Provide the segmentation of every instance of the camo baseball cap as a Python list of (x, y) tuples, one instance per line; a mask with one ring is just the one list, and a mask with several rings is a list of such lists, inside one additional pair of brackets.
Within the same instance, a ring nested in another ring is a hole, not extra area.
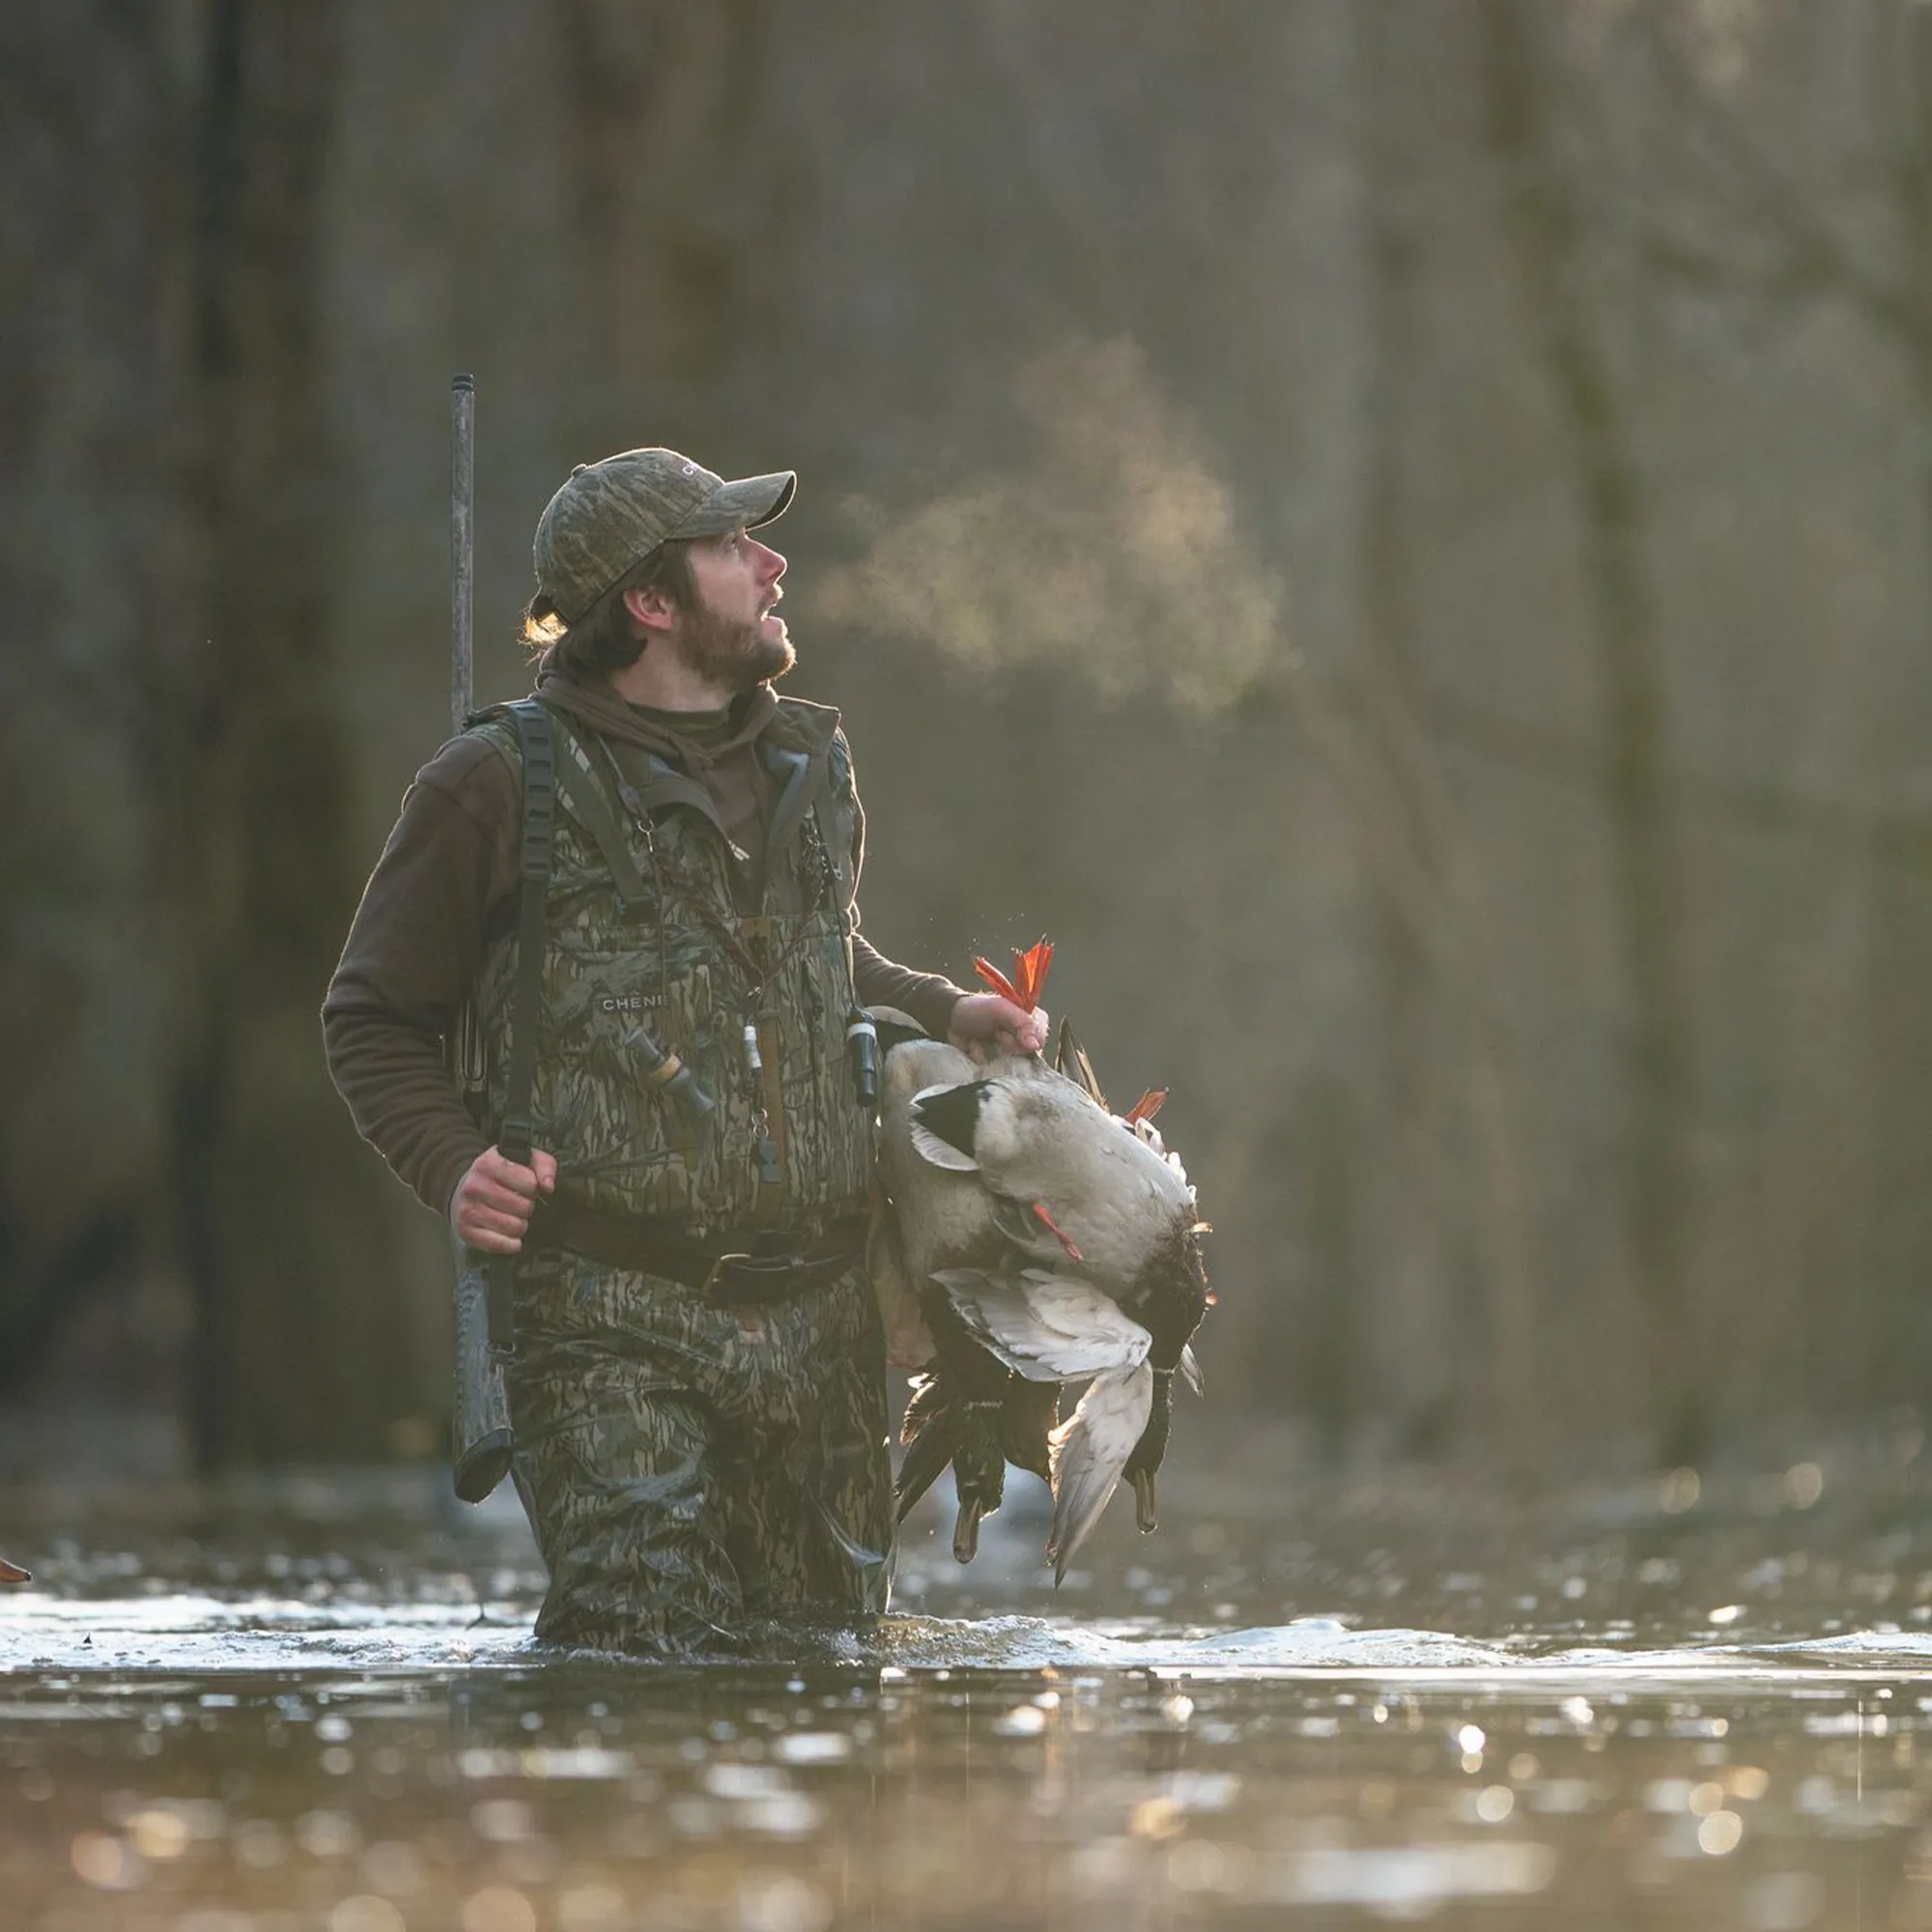
[(565, 622), (579, 622), (604, 593), (667, 539), (708, 536), (767, 524), (782, 513), (795, 494), (795, 472), (783, 471), (729, 482), (671, 449), (652, 447), (629, 450), (576, 469), (552, 498), (539, 521), (532, 550), (539, 588)]

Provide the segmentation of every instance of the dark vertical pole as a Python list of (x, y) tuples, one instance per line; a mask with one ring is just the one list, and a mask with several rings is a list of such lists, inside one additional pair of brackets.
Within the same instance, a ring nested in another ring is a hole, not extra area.
[(474, 437), (475, 382), (472, 375), (459, 373), (451, 378), (451, 735), (460, 733), (472, 705), (473, 674)]
[[(490, 1346), (486, 1258), (463, 1246), (451, 1231), (456, 1263), (453, 1416), (453, 1486), (460, 1500), (481, 1503), (508, 1472), (513, 1443), (502, 1364)], [(475, 383), (471, 374), (456, 374), (451, 381), (451, 733), (459, 735), (472, 707), (473, 677), (474, 434)], [(468, 1093), (483, 1083), (482, 1051), (473, 1005), (466, 1003), (451, 1048), (455, 1077)]]

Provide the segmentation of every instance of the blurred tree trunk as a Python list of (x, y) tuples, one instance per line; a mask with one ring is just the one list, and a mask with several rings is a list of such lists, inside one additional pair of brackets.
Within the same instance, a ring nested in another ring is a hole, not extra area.
[(1475, 1418), (1459, 1410), (1451, 1258), (1454, 1254), (1440, 1076), (1438, 935), (1427, 929), (1440, 915), (1446, 802), (1416, 776), (1429, 756), (1414, 700), (1415, 598), (1402, 464), (1407, 372), (1417, 364), (1415, 280), (1418, 244), (1402, 147), (1407, 107), (1395, 43), (1404, 25), (1389, 6), (1359, 9), (1355, 16), (1365, 262), (1364, 298), (1368, 367), (1364, 382), (1362, 524), (1359, 556), (1364, 726), (1381, 744), (1380, 761), (1403, 803), (1402, 834), (1429, 889), (1426, 900), (1401, 906), (1387, 891), (1375, 895), (1369, 943), (1379, 1011), (1375, 1087), (1378, 1175), (1369, 1277), (1380, 1299), (1368, 1338), (1394, 1438), (1406, 1454), (1430, 1454)]
[[(0, 814), (9, 829), (0, 863), (0, 1394), (28, 1388), (65, 1327), (89, 1301), (154, 1281), (154, 1206), (162, 1132), (156, 1094), (166, 975), (139, 935), (147, 881), (138, 816), (144, 799), (128, 745), (138, 722), (143, 621), (175, 594), (153, 467), (165, 449), (169, 416), (160, 328), (170, 294), (164, 229), (171, 102), (161, 77), (166, 10), (82, 4), (0, 10), (0, 568), (13, 619), (14, 674), (0, 738)], [(148, 1378), (166, 1383), (165, 1348), (151, 1346)], [(166, 1392), (145, 1384), (105, 1393), (148, 1402)]]
[[(1888, 880), (1887, 812), (1869, 755), (1891, 668), (1883, 649), (1851, 657), (1861, 632), (1848, 625), (1845, 638), (1818, 639), (1804, 669), (1817, 694), (1804, 753), (1786, 756), (1824, 782), (1828, 807), (1803, 834), (1810, 843), (1809, 915), (1775, 1044), (1780, 1099), (1751, 1165), (1756, 1186), (1742, 1197), (1747, 1235), (1716, 1258), (1729, 1316), (1750, 1326), (1754, 1384), (1740, 1406), (1772, 1398), (1814, 1414), (1900, 1396), (1924, 1401), (1923, 1235), (1905, 1206), (1923, 1190), (1893, 1166), (1892, 1147), (1925, 1145), (1924, 1052), (1916, 998), (1898, 988), (1921, 983), (1925, 954), (1916, 882)], [(1720, 299), (1742, 340), (1816, 325), (1821, 311), (1843, 305), (1895, 356), (1905, 378), (1896, 432), (1898, 584), (1909, 648), (1922, 642), (1932, 611), (1932, 16), (1915, 0), (1866, 0), (1836, 19), (1854, 77), (1844, 108), (1857, 127), (1859, 149), (1837, 176), (1781, 153), (1725, 91), (1702, 76), (1681, 20), (1639, 14), (1643, 46), (1691, 169), (1650, 211), (1647, 251), (1700, 302)]]
[[(1356, 1291), (1373, 1304), (1356, 1315), (1361, 1402), (1403, 1454), (1439, 1452), (1452, 1436), (1499, 1451), (1518, 1469), (1531, 1468), (1542, 1449), (1546, 1379), (1539, 1372), (1533, 1234), (1511, 1044), (1493, 1008), (1493, 965), (1468, 903), (1468, 842), (1434, 735), (1417, 657), (1425, 632), (1404, 476), (1412, 373), (1425, 359), (1416, 284), (1423, 238), (1414, 193), (1429, 165), (1415, 160), (1413, 76), (1433, 70), (1441, 29), (1388, 3), (1352, 12), (1353, 145), (1360, 177), (1360, 475), (1354, 607), (1359, 638), (1332, 704), (1303, 681), (1301, 718), (1348, 801), (1368, 892), (1367, 944), (1372, 1027), (1362, 1049), (1373, 1113), (1372, 1207), (1357, 1217), (1371, 1251)], [(1465, 1296), (1480, 1319), (1463, 1320)]]
[(1667, 776), (1665, 696), (1659, 625), (1645, 575), (1646, 511), (1633, 449), (1630, 414), (1590, 298), (1585, 212), (1553, 138), (1549, 111), (1560, 96), (1558, 71), (1539, 48), (1546, 16), (1523, 0), (1484, 0), (1480, 11), (1487, 137), (1497, 168), (1505, 242), (1570, 456), (1580, 519), (1586, 603), (1603, 693), (1617, 923), (1627, 1002), (1625, 1159), (1630, 1250), (1644, 1323), (1656, 1449), (1666, 1463), (1695, 1463), (1706, 1448), (1708, 1423), (1686, 1288), (1686, 1122), (1691, 1060), (1690, 1009), (1683, 958), (1681, 857)]
[(193, 1445), (205, 1465), (384, 1453), (388, 1421), (421, 1406), (422, 1365), (394, 1345), (403, 1306), (378, 1189), (387, 1184), (355, 1142), (322, 1070), (317, 1017), (324, 962), (334, 958), (357, 889), (349, 833), (348, 762), (325, 655), (335, 482), (322, 403), (322, 193), (336, 89), (338, 9), (313, 0), (214, 0), (205, 11), (189, 205), (185, 364), (192, 440), (185, 457), (198, 594), (162, 689), (155, 753), (158, 867), (171, 890), (185, 987), (173, 1090), (169, 1183), (177, 1236), (196, 1297), (189, 1397)]
[[(1925, 1065), (1912, 1046), (1924, 1038), (1925, 882), (1921, 843), (1906, 894), (1912, 909), (1887, 931), (1883, 916), (1891, 894), (1875, 887), (1871, 860), (1884, 841), (1871, 839), (1857, 855), (1859, 897), (1845, 911), (1856, 922), (1858, 985), (1847, 993), (1844, 1031), (1862, 1023), (1864, 1051), (1853, 1058), (1864, 1079), (1846, 1082), (1855, 1130), (1839, 1143), (1845, 1179), (1833, 1194), (1831, 1235), (1813, 1240), (1827, 1264), (1809, 1282), (1809, 1331), (1822, 1344), (1836, 1325), (1847, 1253), (1864, 1289), (1860, 1301), (1868, 1314), (1855, 1340), (1865, 1345), (1820, 1401), (1904, 1400), (1932, 1411), (1932, 1314), (1924, 1294), (1925, 1191), (1918, 1168), (1932, 1122), (1923, 1080), (1898, 1081), (1896, 1069)], [(1862, 270), (1853, 244), (1835, 241), (1838, 290), (1852, 296), (1877, 338), (1889, 341), (1907, 375), (1909, 403), (1896, 431), (1905, 509), (1898, 540), (1907, 596), (1906, 644), (1921, 658), (1932, 630), (1932, 13), (1915, 0), (1874, 0), (1865, 12), (1875, 174), (1888, 217), (1890, 261), (1881, 275)], [(1904, 997), (1885, 986), (1888, 970), (1904, 983)]]
[(560, 0), (554, 15), (573, 107), (563, 118), (572, 214), (583, 272), (581, 285), (600, 358), (620, 381), (664, 384), (713, 381), (736, 360), (743, 328), (761, 304), (749, 286), (745, 267), (764, 258), (731, 219), (734, 189), (772, 172), (751, 130), (765, 63), (762, 0), (719, 0), (698, 10), (659, 0)]

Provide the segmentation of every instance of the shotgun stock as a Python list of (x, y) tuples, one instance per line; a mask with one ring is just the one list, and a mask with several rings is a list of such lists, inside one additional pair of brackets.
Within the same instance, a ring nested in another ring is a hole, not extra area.
[(454, 1450), (453, 1488), (460, 1501), (480, 1504), (497, 1487), (510, 1467), (513, 1441), (502, 1361), (489, 1347), (488, 1257), (459, 1241), (452, 1229), (451, 1239), (455, 1269), (455, 1314)]

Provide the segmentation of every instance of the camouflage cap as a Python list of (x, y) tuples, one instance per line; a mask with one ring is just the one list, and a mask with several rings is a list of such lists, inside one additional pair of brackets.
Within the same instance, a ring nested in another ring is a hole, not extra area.
[(673, 450), (653, 447), (634, 449), (576, 469), (552, 498), (539, 521), (532, 549), (538, 586), (566, 623), (580, 621), (606, 591), (667, 539), (716, 535), (771, 522), (785, 510), (795, 491), (795, 473), (784, 471), (728, 482)]

